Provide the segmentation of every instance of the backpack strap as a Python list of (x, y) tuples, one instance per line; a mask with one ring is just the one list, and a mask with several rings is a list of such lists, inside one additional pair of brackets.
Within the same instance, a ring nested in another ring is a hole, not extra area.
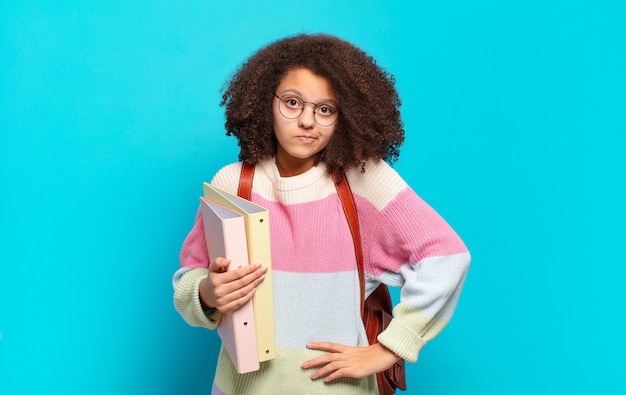
[(248, 200), (250, 200), (251, 195), (252, 183), (254, 174), (255, 166), (246, 162), (242, 162), (242, 166), (240, 175), (240, 179), (237, 194), (238, 196)]

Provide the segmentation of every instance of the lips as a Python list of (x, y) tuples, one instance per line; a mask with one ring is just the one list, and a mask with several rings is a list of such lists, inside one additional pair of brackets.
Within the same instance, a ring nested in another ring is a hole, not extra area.
[(297, 139), (302, 142), (305, 143), (311, 143), (317, 140), (317, 139), (311, 136), (303, 135), (301, 136), (297, 136)]

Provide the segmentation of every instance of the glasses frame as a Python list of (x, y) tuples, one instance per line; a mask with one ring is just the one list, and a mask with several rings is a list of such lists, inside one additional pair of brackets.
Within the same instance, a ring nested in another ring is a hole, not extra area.
[[(331, 126), (335, 124), (339, 118), (339, 107), (336, 108), (337, 114), (335, 119), (331, 123), (327, 124), (323, 124), (318, 121), (316, 116), (317, 112), (317, 106), (322, 105), (327, 103), (317, 103), (306, 101), (301, 97), (297, 95), (293, 94), (287, 94), (280, 96), (275, 93), (274, 95), (279, 101), (279, 111), (282, 116), (287, 119), (296, 119), (302, 115), (306, 104), (310, 104), (313, 105), (313, 116), (315, 121), (319, 126), (323, 127), (327, 127)], [(300, 110), (299, 114), (293, 117), (290, 117), (284, 114), (281, 109), (282, 98), (286, 96), (293, 96), (299, 98), (303, 104)]]

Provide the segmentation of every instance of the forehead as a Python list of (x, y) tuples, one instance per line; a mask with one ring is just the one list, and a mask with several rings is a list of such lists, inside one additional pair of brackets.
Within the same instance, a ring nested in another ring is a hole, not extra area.
[(310, 70), (303, 68), (298, 68), (287, 72), (280, 82), (277, 88), (277, 93), (281, 94), (288, 93), (295, 93), (301, 96), (305, 99), (314, 101), (319, 100), (327, 100), (329, 99), (336, 100), (336, 96), (331, 84), (326, 78), (315, 74)]

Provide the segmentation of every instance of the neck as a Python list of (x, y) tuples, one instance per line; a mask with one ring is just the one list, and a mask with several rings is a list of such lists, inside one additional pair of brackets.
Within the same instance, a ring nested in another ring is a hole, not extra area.
[(289, 177), (296, 176), (305, 172), (309, 170), (313, 167), (314, 163), (314, 157), (304, 159), (296, 158), (291, 157), (287, 158), (283, 155), (277, 154), (275, 158), (275, 162), (281, 177)]

